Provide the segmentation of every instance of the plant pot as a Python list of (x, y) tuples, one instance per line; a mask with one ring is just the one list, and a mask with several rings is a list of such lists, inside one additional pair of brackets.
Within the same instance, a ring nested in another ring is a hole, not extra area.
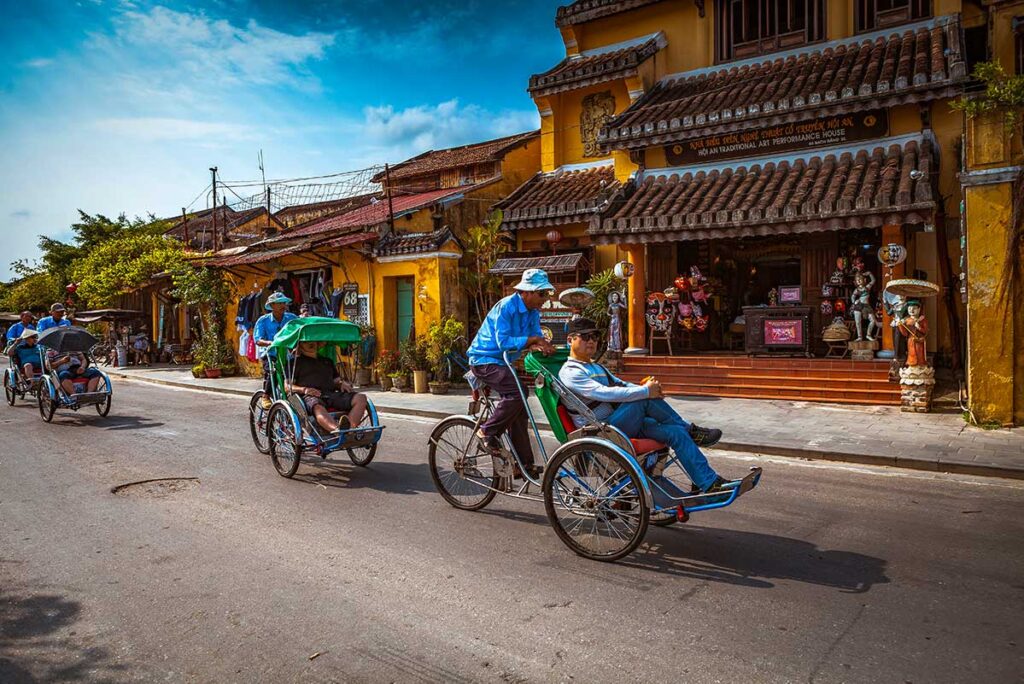
[(382, 375), (380, 379), (382, 391), (390, 391), (394, 385), (392, 377)]
[(355, 384), (360, 387), (368, 386), (371, 382), (372, 374), (370, 369), (362, 368), (358, 368), (355, 372)]
[(443, 395), (448, 393), (450, 387), (450, 383), (446, 381), (432, 381), (428, 383), (430, 394)]
[(192, 367), (191, 372), (194, 378), (199, 379), (205, 376), (205, 369), (197, 367)]
[(220, 378), (222, 373), (220, 368), (207, 368), (204, 372), (207, 379), (213, 379)]
[(404, 391), (408, 386), (408, 376), (397, 376), (393, 378), (392, 377), (392, 381), (394, 388), (400, 391)]
[(425, 370), (413, 370), (413, 383), (414, 393), (428, 393), (428, 385), (429, 371)]

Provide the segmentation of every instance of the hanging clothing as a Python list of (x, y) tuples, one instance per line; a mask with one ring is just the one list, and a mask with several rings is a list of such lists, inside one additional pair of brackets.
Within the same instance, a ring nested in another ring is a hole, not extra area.
[(247, 359), (251, 362), (255, 363), (258, 359), (257, 352), (257, 348), (255, 344), (255, 336), (250, 336), (247, 343), (246, 351), (245, 355)]
[(251, 339), (251, 335), (247, 330), (241, 333), (239, 339), (239, 343), (238, 352), (239, 356), (246, 356), (249, 343)]
[(339, 288), (335, 288), (330, 299), (330, 310), (334, 318), (338, 318), (341, 313), (344, 296), (344, 292)]

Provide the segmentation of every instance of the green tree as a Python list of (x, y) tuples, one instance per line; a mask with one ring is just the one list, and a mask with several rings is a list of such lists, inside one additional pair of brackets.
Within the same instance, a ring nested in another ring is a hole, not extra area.
[(38, 271), (24, 276), (7, 284), (4, 288), (3, 296), (0, 300), (0, 309), (8, 311), (18, 311), (29, 310), (37, 312), (46, 311), (52, 303), (63, 300), (64, 295), (63, 283), (50, 274), (44, 271)]
[(469, 291), (472, 295), (477, 320), (482, 321), (497, 295), (501, 294), (501, 278), (489, 272), (496, 261), (510, 250), (510, 244), (506, 238), (507, 234), (501, 230), (503, 217), (502, 212), (495, 210), (483, 224), (469, 228), (465, 248), (465, 252), (471, 263), (465, 274)]
[(117, 295), (143, 285), (155, 274), (173, 269), (184, 263), (183, 248), (179, 242), (143, 232), (125, 231), (103, 241), (72, 263), (70, 270), (70, 278), (79, 284), (77, 293), (83, 305), (89, 308), (109, 306)]

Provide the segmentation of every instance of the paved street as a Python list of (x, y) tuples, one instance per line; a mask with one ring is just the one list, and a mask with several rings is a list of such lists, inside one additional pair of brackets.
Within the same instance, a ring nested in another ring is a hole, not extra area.
[[(47, 426), (29, 403), (0, 411), (0, 681), (372, 681), (983, 682), (1022, 682), (1024, 659), (1024, 482), (716, 453), (712, 461), (727, 475), (739, 475), (755, 462), (766, 469), (762, 486), (728, 510), (699, 514), (684, 526), (651, 530), (638, 552), (615, 565), (577, 559), (558, 541), (540, 507), (499, 498), (481, 513), (451, 509), (434, 491), (425, 462), (430, 420), (385, 415), (385, 440), (369, 470), (342, 460), (304, 463), (294, 481), (284, 480), (252, 446), (247, 430), (245, 398), (119, 381), (110, 418), (62, 412)], [(111, 490), (128, 482), (169, 477), (194, 478), (171, 486), (154, 484)]]

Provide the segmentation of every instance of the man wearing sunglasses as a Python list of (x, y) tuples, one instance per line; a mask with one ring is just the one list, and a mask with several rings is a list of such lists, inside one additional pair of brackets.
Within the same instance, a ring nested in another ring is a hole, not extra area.
[(503, 353), (508, 352), (511, 360), (515, 360), (522, 351), (536, 350), (549, 355), (555, 347), (542, 335), (539, 310), (556, 292), (543, 269), (526, 269), (513, 294), (502, 299), (490, 310), (468, 350), (468, 355), (472, 371), (478, 380), (498, 394), (500, 399), (488, 420), (481, 425), (478, 436), (489, 452), (497, 459), (503, 459), (500, 437), (507, 430), (513, 447), (530, 475), (537, 478), (543, 467), (535, 465), (533, 452), (528, 432), (526, 413), (514, 373), (505, 363)]
[[(614, 376), (602, 365), (593, 361), (601, 334), (594, 322), (584, 317), (569, 322), (568, 333), (571, 354), (558, 375), (564, 385), (587, 403), (599, 421), (618, 427), (627, 437), (653, 439), (672, 448), (693, 483), (695, 490), (713, 492), (736, 484), (719, 476), (711, 467), (698, 445), (711, 446), (719, 441), (722, 434), (720, 430), (703, 428), (683, 420), (663, 398), (662, 388), (656, 380), (650, 380), (642, 385), (627, 383)], [(579, 427), (585, 422), (582, 418), (573, 417)]]

